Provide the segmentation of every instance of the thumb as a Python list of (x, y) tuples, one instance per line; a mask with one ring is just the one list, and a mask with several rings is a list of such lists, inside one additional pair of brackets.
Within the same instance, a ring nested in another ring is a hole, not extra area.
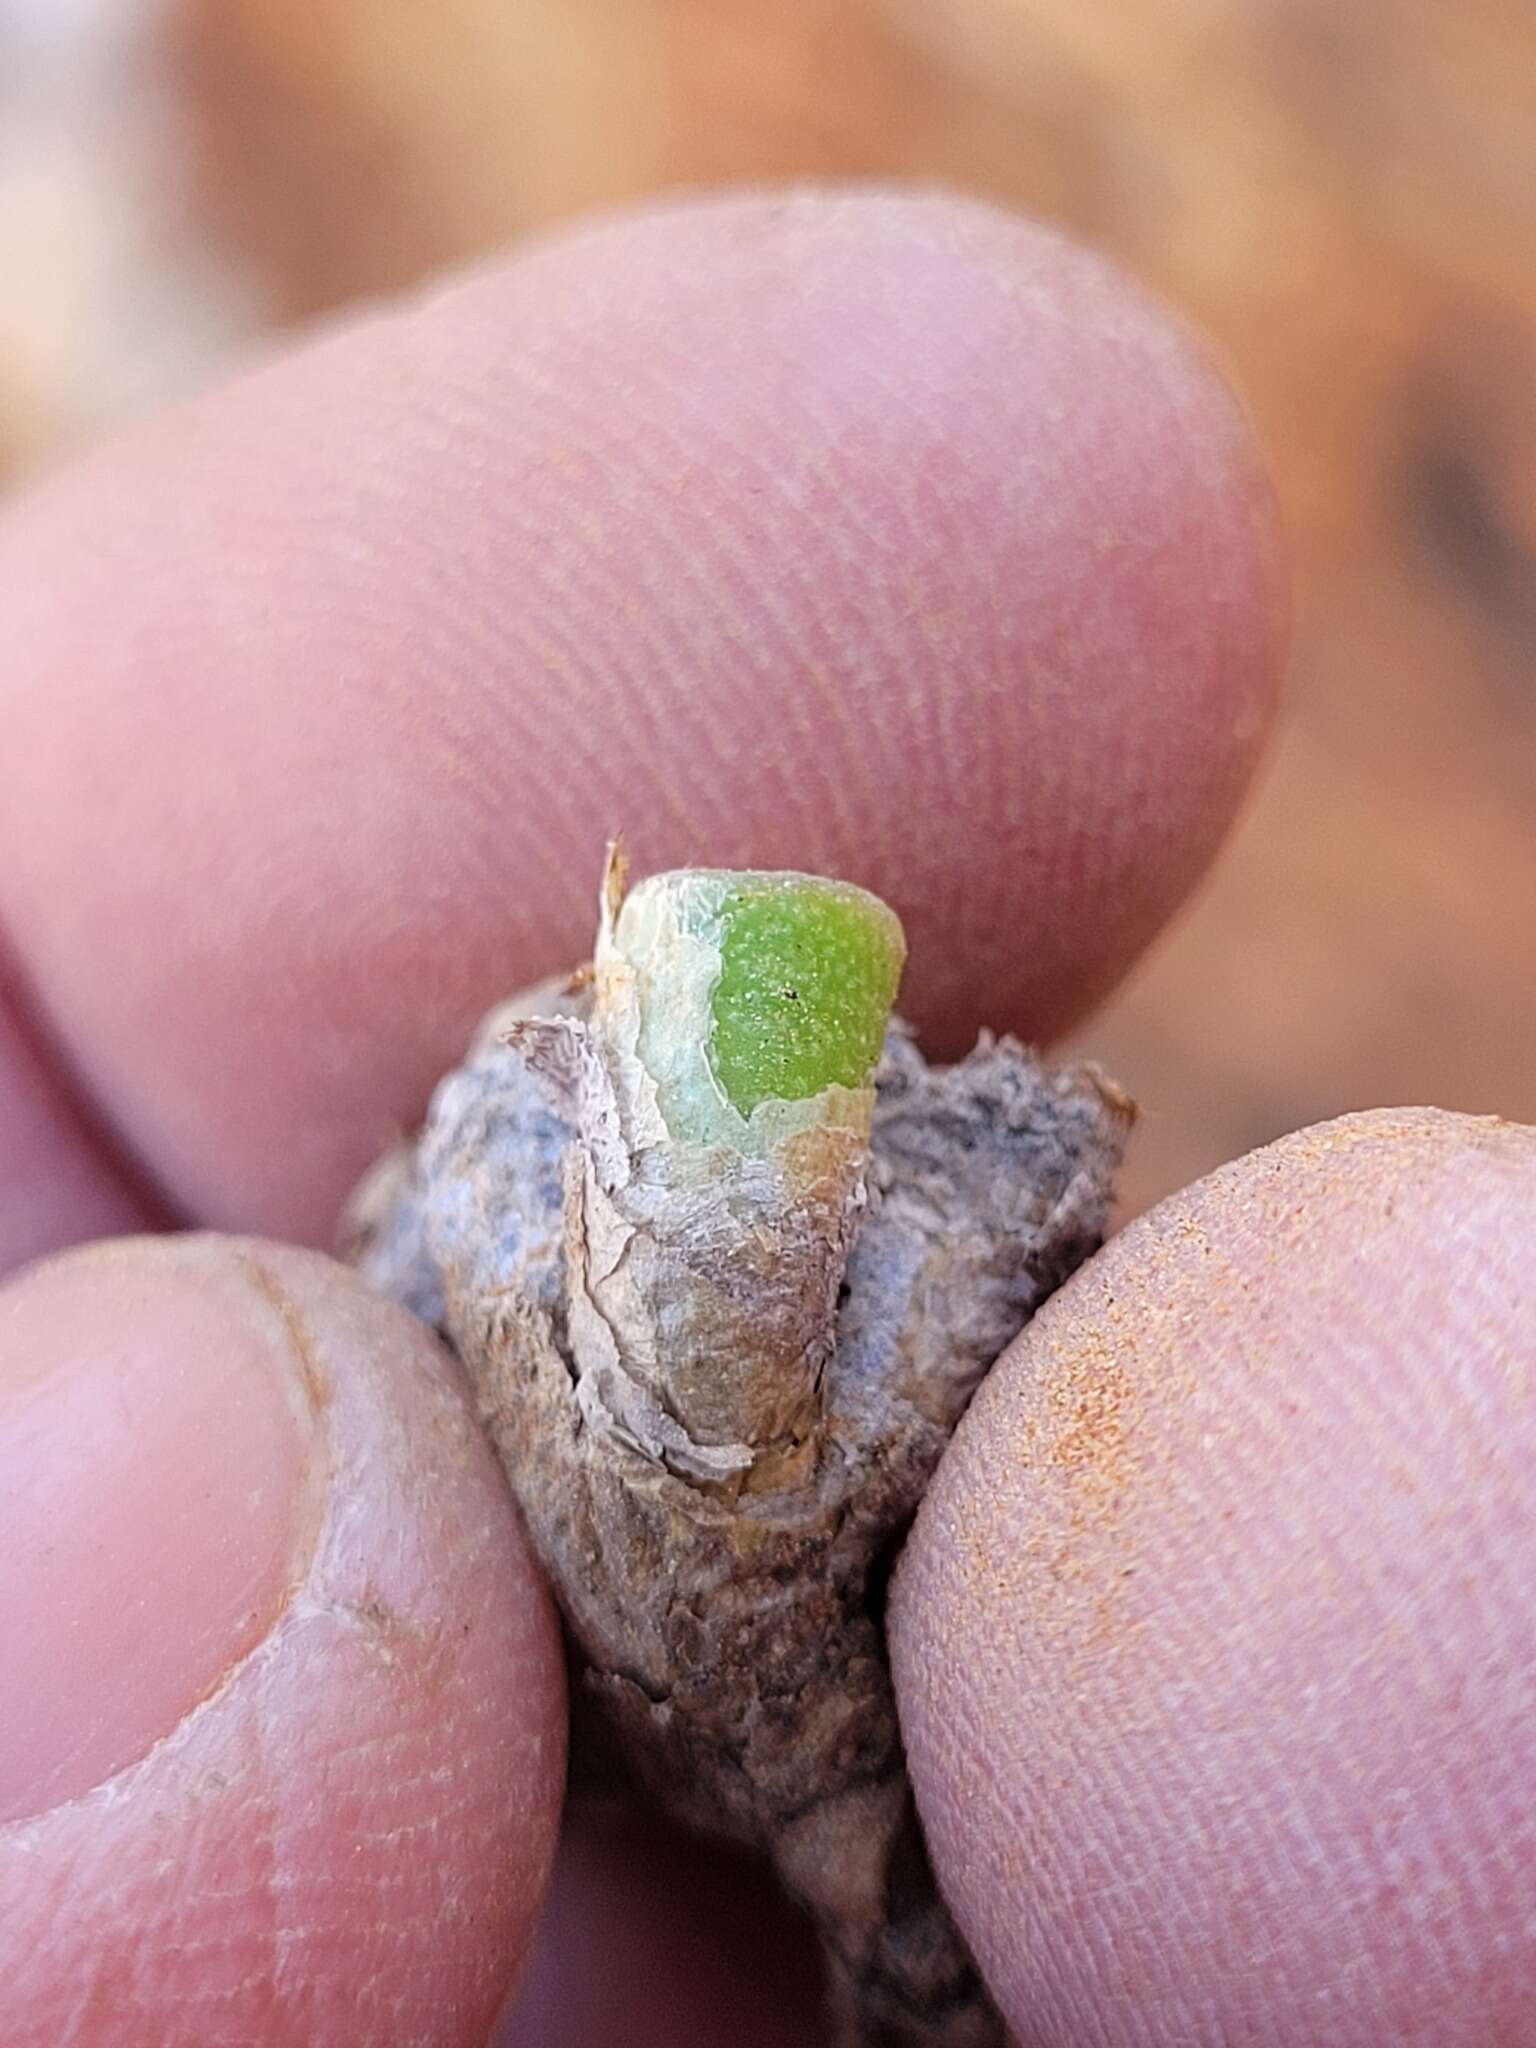
[(1400, 1109), (1359, 1115), (1295, 1134), (1223, 1169), (1134, 1222), (1054, 1296), (981, 1390), (924, 1504), (893, 1594), (893, 1655), (916, 1786), (941, 1880), (1006, 2015), (1030, 2044), (1264, 2044), (1264, 2048), (1472, 2048), (1531, 2041), (1536, 1995), (1536, 1610), (1530, 1561), (1536, 1549), (1536, 1132), (1491, 1119)]
[(267, 1244), (203, 1239), (121, 1242), (32, 1267), (0, 1297), (0, 1895), (0, 1957), (9, 2044), (358, 2040), (482, 2043), (529, 1937), (552, 1850), (563, 1759), (558, 1638), (502, 1484), (448, 1358), (418, 1326), (323, 1258)]

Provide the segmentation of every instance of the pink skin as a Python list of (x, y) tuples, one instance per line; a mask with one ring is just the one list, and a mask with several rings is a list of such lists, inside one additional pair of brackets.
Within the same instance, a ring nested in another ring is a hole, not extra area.
[(7, 2048), (140, 2042), (166, 2048), (335, 2041), (483, 2043), (529, 1937), (553, 1847), (564, 1740), (559, 1637), (453, 1365), (424, 1331), (319, 1256), (266, 1243), (199, 1239), (124, 1242), (34, 1268), (0, 1297), (0, 1633), (7, 1646), (7, 1738), (0, 1775), (0, 1932)]
[(893, 1606), (893, 1643), (914, 1780), (951, 1899), (1025, 2048), (1181, 2048), (1190, 2043), (1481, 2048), (1529, 2041), (1536, 2002), (1536, 1617), (1530, 1583), (1536, 1540), (1536, 1132), (1489, 1121), (1413, 1110), (1362, 1116), (1305, 1132), (1230, 1166), (1131, 1226), (1049, 1305), (993, 1376), (967, 1418), (904, 1555)]
[[(319, 1402), (298, 1371), (273, 1372), (274, 1339), (287, 1334), (261, 1265), (190, 1259), (126, 1244), (39, 1265), (0, 1297), (0, 1352), (7, 1364), (0, 1396), (0, 1463), (10, 1478), (0, 1594), (0, 1641), (7, 1643), (7, 1740), (0, 1754), (0, 1825), (70, 1802), (141, 1758), (269, 1634), (312, 1562), (321, 1515)], [(175, 1653), (168, 1655), (162, 1631), (174, 1617)], [(157, 1589), (147, 1611), (144, 1585)]]
[[(1202, 869), (1238, 802), (1271, 705), (1282, 634), (1272, 513), (1243, 426), (1207, 365), (1122, 280), (1040, 231), (956, 200), (870, 193), (669, 207), (550, 244), (414, 309), (353, 325), (101, 454), (13, 507), (0, 531), (0, 1263), (177, 1210), (194, 1220), (324, 1238), (341, 1191), (499, 992), (581, 950), (602, 830), (627, 822), (643, 861), (785, 859), (846, 871), (898, 896), (914, 940), (911, 1006), (952, 1043), (985, 1017), (1049, 1034), (1115, 981)], [(1407, 1124), (1302, 1172), (1303, 1151), (1232, 1169), (1217, 1253), (1139, 1225), (1040, 1327), (1075, 1330), (1134, 1391), (1125, 1509), (1136, 1571), (1112, 1579), (1103, 1464), (1024, 1469), (1022, 1367), (1010, 1366), (948, 1467), (895, 1606), (905, 1705), (942, 1873), (1027, 2040), (1486, 2040), (1530, 1995), (1519, 1676), (1530, 1660), (1528, 1422), (1508, 1391), (1531, 1295), (1528, 1138), (1431, 1145)], [(7, 1609), (0, 1940), (7, 2042), (480, 2041), (531, 1929), (558, 1795), (560, 1694), (553, 1633), (504, 1493), (436, 1347), (315, 1256), (201, 1243), (58, 1266), (0, 1293), (0, 1528)], [(721, 1936), (719, 1885), (672, 1883), (621, 1841), (576, 1840), (509, 2040), (557, 2041), (550, 2014), (619, 2048), (771, 2038), (775, 1981), (752, 1976), (749, 1903)], [(614, 1997), (611, 1959), (721, 1955), (744, 1961)], [(320, 1408), (251, 1258), (279, 1277), (331, 1396)]]
[(709, 2048), (818, 2048), (825, 2041), (822, 1973), (803, 1918), (765, 1878), (755, 1858), (656, 1829), (648, 1820), (602, 1815), (567, 1828), (532, 1957), (493, 2048)]
[(0, 1272), (66, 1243), (132, 1231), (159, 1220), (145, 1194), (110, 1155), (49, 1056), (49, 1049), (26, 1025), (0, 958)]
[(109, 449), (17, 507), (1, 537), (0, 915), (58, 1052), (140, 1163), (196, 1219), (327, 1242), (341, 1194), (458, 1051), (477, 1012), (525, 977), (564, 965), (588, 947), (603, 833), (623, 824), (646, 867), (695, 858), (830, 868), (894, 896), (912, 937), (911, 1007), (958, 1044), (981, 1018), (1050, 1035), (1120, 976), (1207, 864), (1247, 781), (1272, 701), (1279, 651), (1279, 575), (1271, 506), (1244, 426), (1216, 377), (1171, 324), (1101, 261), (989, 208), (936, 197), (873, 193), (680, 205), (588, 229), (401, 312), (350, 327)]

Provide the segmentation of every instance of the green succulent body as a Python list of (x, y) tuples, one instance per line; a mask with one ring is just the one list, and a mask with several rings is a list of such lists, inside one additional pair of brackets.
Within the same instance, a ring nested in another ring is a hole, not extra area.
[(669, 1135), (683, 1143), (727, 1143), (746, 1152), (766, 1150), (789, 1130), (817, 1121), (867, 1122), (868, 1097), (906, 952), (899, 920), (877, 897), (853, 885), (793, 872), (680, 870), (648, 878), (625, 899), (597, 957), (602, 995), (653, 1082)]

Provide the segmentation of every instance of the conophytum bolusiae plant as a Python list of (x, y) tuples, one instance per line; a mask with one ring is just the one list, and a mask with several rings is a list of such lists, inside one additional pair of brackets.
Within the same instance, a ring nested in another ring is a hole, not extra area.
[(1004, 2031), (931, 1877), (905, 1771), (879, 1613), (891, 1558), (974, 1387), (1038, 1305), (1098, 1244), (1132, 1105), (1091, 1067), (1051, 1073), (1015, 1041), (986, 1038), (958, 1065), (932, 1068), (890, 1014), (905, 950), (895, 915), (862, 889), (801, 874), (688, 870), (652, 877), (627, 894), (616, 854), (606, 872), (592, 969), (519, 997), (488, 1018), (464, 1066), (440, 1084), (420, 1139), (380, 1163), (353, 1200), (352, 1253), (373, 1282), (439, 1327), (466, 1365), (579, 1658), (575, 1752), (619, 1757), (643, 1791), (688, 1823), (761, 1845), (820, 1925), (843, 2039), (850, 2044), (999, 2044)]

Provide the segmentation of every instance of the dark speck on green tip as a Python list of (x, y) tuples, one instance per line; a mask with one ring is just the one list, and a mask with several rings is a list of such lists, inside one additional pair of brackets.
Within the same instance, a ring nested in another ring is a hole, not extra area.
[(834, 1083), (854, 1089), (868, 1084), (881, 1047), (904, 960), (904, 943), (899, 922), (879, 899), (850, 885), (799, 876), (744, 878), (724, 899), (719, 913), (721, 971), (712, 999), (711, 1065), (721, 1087), (739, 1113), (748, 1117), (760, 1102), (810, 1098)]

